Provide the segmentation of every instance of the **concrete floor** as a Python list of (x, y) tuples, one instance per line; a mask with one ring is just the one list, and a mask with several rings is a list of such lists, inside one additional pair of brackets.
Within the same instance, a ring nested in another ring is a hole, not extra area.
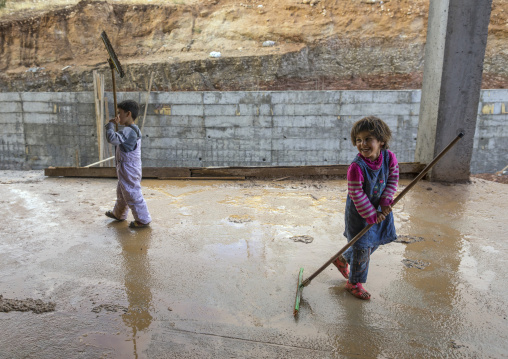
[[(345, 281), (334, 267), (328, 268), (304, 289), (300, 314), (296, 321), (292, 315), (299, 267), (304, 267), (306, 278), (345, 245), (343, 216), (347, 192), (345, 180), (244, 181), (240, 182), (143, 180), (143, 191), (154, 221), (150, 229), (135, 231), (103, 215), (114, 204), (116, 179), (46, 178), (39, 172), (0, 171), (0, 199), (4, 221), (0, 234), (0, 294), (5, 299), (39, 299), (57, 304), (55, 311), (41, 314), (15, 311), (0, 314), (0, 358), (442, 358), (508, 358), (508, 225), (508, 193), (506, 185), (482, 180), (462, 185), (449, 185), (421, 182), (393, 209), (400, 242), (384, 246), (373, 255), (366, 288), (373, 294), (370, 301), (359, 301), (344, 290)], [(308, 244), (290, 238), (309, 235), (314, 240)]]

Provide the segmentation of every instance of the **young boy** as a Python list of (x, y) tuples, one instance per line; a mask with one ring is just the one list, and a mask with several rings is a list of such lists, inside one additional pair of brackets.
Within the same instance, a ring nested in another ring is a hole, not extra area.
[[(381, 245), (389, 243), (397, 238), (391, 209), (391, 205), (398, 185), (399, 175), (398, 161), (394, 153), (388, 150), (388, 144), (391, 138), (391, 131), (384, 121), (374, 116), (368, 116), (356, 122), (351, 131), (351, 141), (357, 148), (359, 152), (347, 171), (348, 189), (345, 216), (345, 230), (344, 235), (349, 242), (365, 227), (369, 224), (375, 225), (333, 263), (347, 280), (346, 289), (357, 298), (366, 300), (370, 299), (370, 295), (361, 284), (366, 282), (371, 254)], [(350, 264), (351, 272), (347, 269)]]
[[(142, 177), (141, 154), (141, 132), (134, 122), (138, 115), (139, 111), (139, 105), (134, 100), (126, 100), (117, 105), (118, 111), (118, 115), (106, 125), (106, 137), (107, 141), (115, 146), (115, 157), (118, 180), (117, 191), (117, 198), (114, 209), (105, 213), (105, 215), (118, 221), (125, 221), (130, 207), (135, 220), (129, 223), (129, 227), (134, 228), (143, 228), (149, 226), (151, 219), (147, 206), (142, 194), (140, 182)], [(126, 127), (122, 130), (115, 132), (115, 124), (119, 124)]]

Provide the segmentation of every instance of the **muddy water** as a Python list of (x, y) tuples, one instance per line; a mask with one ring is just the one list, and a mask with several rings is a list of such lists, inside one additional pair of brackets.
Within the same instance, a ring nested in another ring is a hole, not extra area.
[(300, 314), (296, 321), (292, 315), (298, 270), (303, 266), (307, 277), (341, 248), (346, 187), (343, 181), (228, 182), (210, 181), (143, 181), (143, 190), (154, 221), (150, 229), (136, 231), (129, 229), (126, 222), (113, 222), (102, 214), (114, 205), (116, 181), (107, 179), (44, 178), (39, 172), (0, 172), (0, 201), (10, 223), (0, 229), (0, 296), (21, 301), (29, 298), (56, 303), (55, 311), (41, 314), (15, 311), (0, 314), (0, 357), (75, 358), (164, 358), (168, 357), (209, 358), (237, 357), (350, 358), (507, 357), (507, 280), (508, 228), (503, 222), (508, 209), (506, 185), (480, 180), (467, 185), (418, 184), (394, 209), (397, 231), (406, 240), (385, 246), (374, 253), (366, 287), (372, 294), (371, 302), (359, 301), (343, 290), (345, 282), (334, 267), (327, 269), (303, 290)]

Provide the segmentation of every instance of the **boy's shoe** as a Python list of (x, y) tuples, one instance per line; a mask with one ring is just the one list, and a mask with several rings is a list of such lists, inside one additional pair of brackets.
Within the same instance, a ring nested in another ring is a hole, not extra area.
[(131, 221), (129, 225), (130, 228), (145, 228), (149, 226), (150, 224), (151, 223), (144, 224), (140, 222), (136, 221)]
[(349, 276), (348, 264), (344, 257), (341, 254), (333, 263), (337, 268), (346, 280)]
[(353, 284), (348, 281), (347, 280), (346, 287), (345, 285), (346, 290), (356, 297), (363, 300), (369, 300), (370, 298), (370, 293), (367, 292), (363, 287), (361, 283), (357, 283), (353, 285)]
[(124, 221), (124, 219), (120, 219), (115, 216), (112, 211), (109, 210), (104, 214), (108, 217), (113, 219), (117, 221)]

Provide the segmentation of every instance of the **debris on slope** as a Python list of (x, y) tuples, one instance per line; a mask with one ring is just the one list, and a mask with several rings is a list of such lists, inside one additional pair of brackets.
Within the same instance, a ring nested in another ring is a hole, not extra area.
[[(0, 91), (91, 91), (93, 86), (92, 75), (93, 70), (108, 72), (107, 55), (98, 35), (105, 29), (127, 75), (116, 84), (119, 91), (145, 89), (151, 72), (155, 72), (153, 90), (190, 90), (373, 89), (397, 89), (420, 88), (429, 1), (378, 1), (362, 0), (329, 2), (316, 0), (263, 2), (254, 0), (215, 0), (203, 1), (191, 0), (169, 4), (162, 2), (147, 4), (132, 0), (122, 0), (113, 2), (85, 0), (60, 8), (50, 5), (57, 0), (32, 3), (30, 11), (10, 12), (0, 11)], [(508, 82), (505, 47), (507, 34), (508, 11), (504, 11), (508, 4), (508, 0), (493, 0), (490, 31), (485, 60), (484, 87), (494, 88), (505, 87)], [(106, 75), (106, 90), (113, 86)]]

